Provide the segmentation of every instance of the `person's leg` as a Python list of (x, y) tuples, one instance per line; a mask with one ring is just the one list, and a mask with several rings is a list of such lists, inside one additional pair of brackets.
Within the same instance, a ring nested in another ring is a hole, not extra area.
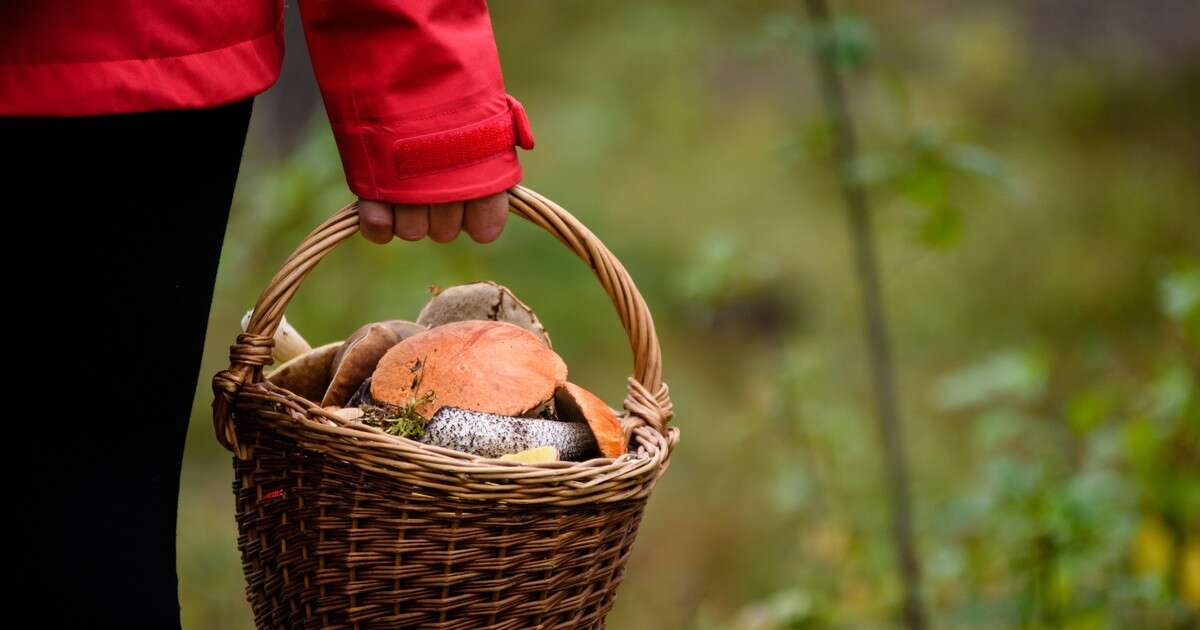
[[(9, 214), (10, 272), (16, 274), (19, 301), (10, 332), (17, 340), (12, 357), (23, 373), (10, 384), (9, 401), (21, 408), (21, 452), (28, 457), (18, 492), (18, 572), (38, 610), (38, 627), (179, 627), (174, 543), (181, 460), (219, 257), (251, 109), (250, 100), (214, 109), (68, 119), (0, 119), (1, 150), (21, 162), (0, 173), (3, 188), (26, 200)], [(20, 243), (22, 252), (13, 257), (12, 244)]]

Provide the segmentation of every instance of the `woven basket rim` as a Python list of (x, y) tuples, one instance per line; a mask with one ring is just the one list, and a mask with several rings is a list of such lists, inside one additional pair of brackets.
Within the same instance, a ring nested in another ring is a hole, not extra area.
[(665, 435), (645, 426), (633, 428), (631, 450), (617, 458), (598, 457), (582, 461), (563, 461), (532, 464), (502, 461), (420, 442), (384, 432), (378, 428), (339, 417), (306, 398), (266, 381), (244, 386), (237, 395), (235, 414), (253, 413), (275, 430), (297, 441), (303, 448), (340, 459), (360, 468), (447, 493), (459, 499), (504, 499), (512, 503), (570, 505), (588, 502), (606, 502), (645, 497), (668, 466), (670, 455), (679, 438), (679, 428), (671, 427)]

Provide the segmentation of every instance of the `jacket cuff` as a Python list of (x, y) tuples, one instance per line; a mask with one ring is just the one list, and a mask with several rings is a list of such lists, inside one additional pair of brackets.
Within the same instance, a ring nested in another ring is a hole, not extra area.
[(506, 96), (507, 108), (494, 116), (459, 127), (416, 136), (400, 137), (385, 128), (370, 128), (338, 133), (338, 143), (350, 188), (358, 196), (365, 199), (403, 204), (427, 204), (469, 200), (504, 191), (520, 182), (522, 172), (515, 148), (533, 149), (534, 139), (523, 107), (514, 97)]

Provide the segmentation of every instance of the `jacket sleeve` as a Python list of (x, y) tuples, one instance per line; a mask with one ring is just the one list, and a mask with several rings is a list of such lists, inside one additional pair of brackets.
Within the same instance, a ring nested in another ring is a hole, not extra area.
[(534, 142), (522, 106), (506, 94), (488, 11), (484, 0), (300, 0), (301, 16), (313, 66), (351, 190), (361, 198), (404, 204), (437, 203), (471, 199), (506, 190), (520, 181), (522, 174), (514, 146), (531, 149)]

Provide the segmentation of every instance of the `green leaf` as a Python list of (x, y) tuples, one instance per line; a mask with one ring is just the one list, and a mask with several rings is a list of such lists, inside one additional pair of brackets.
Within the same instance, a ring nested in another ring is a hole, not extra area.
[(947, 173), (938, 163), (931, 160), (921, 159), (913, 166), (899, 184), (899, 191), (902, 197), (916, 205), (928, 208), (932, 208), (945, 205), (948, 201), (948, 180)]
[[(865, 65), (873, 55), (875, 48), (875, 36), (869, 23), (860, 16), (843, 14), (834, 16), (827, 24), (810, 28), (802, 39), (809, 45), (831, 54), (835, 63), (842, 67), (854, 69)], [(770, 32), (780, 32), (784, 27), (776, 26)]]
[(1159, 298), (1160, 308), (1167, 316), (1183, 325), (1188, 334), (1200, 343), (1200, 264), (1187, 264), (1176, 269), (1162, 277), (1159, 282)]
[(941, 205), (927, 209), (923, 218), (917, 228), (916, 237), (918, 242), (930, 248), (943, 250), (951, 247), (959, 241), (963, 232), (963, 220), (962, 213), (955, 208), (947, 205)]
[(1151, 384), (1148, 392), (1149, 414), (1152, 418), (1169, 421), (1182, 417), (1198, 394), (1198, 386), (1195, 378), (1190, 369), (1181, 360), (1170, 364), (1155, 379)]
[(861, 155), (846, 164), (846, 176), (852, 181), (867, 185), (876, 184), (888, 181), (895, 177), (902, 167), (901, 161), (891, 154), (874, 153)]
[(821, 119), (808, 124), (802, 132), (802, 145), (809, 154), (825, 157), (831, 152), (834, 134), (834, 128), (831, 122), (825, 119)]
[(1006, 180), (1006, 172), (1002, 161), (989, 151), (981, 147), (972, 145), (951, 145), (945, 151), (943, 156), (947, 164), (954, 169), (962, 173), (975, 175), (991, 181), (999, 183)]
[(1045, 391), (1048, 375), (1048, 363), (1043, 353), (1033, 350), (1012, 350), (995, 354), (973, 365), (939, 379), (935, 384), (934, 397), (940, 407), (946, 410), (955, 410), (1003, 398), (1009, 398), (1027, 402), (1037, 399)]
[(1125, 453), (1128, 459), (1140, 468), (1153, 468), (1159, 460), (1163, 437), (1153, 424), (1147, 418), (1141, 417), (1128, 422), (1125, 426), (1123, 433), (1123, 442)]
[(869, 23), (863, 17), (852, 15), (840, 15), (833, 18), (832, 25), (834, 43), (835, 60), (844, 67), (855, 68), (865, 65), (873, 55), (875, 48), (875, 39), (873, 31)]
[(1018, 438), (1022, 433), (1029, 420), (1025, 415), (1013, 409), (1004, 406), (986, 410), (973, 422), (972, 431), (972, 439), (982, 452), (999, 452)]
[(1067, 425), (1078, 434), (1086, 434), (1102, 424), (1116, 409), (1119, 402), (1119, 397), (1115, 392), (1097, 387), (1078, 393), (1069, 403), (1066, 412)]

